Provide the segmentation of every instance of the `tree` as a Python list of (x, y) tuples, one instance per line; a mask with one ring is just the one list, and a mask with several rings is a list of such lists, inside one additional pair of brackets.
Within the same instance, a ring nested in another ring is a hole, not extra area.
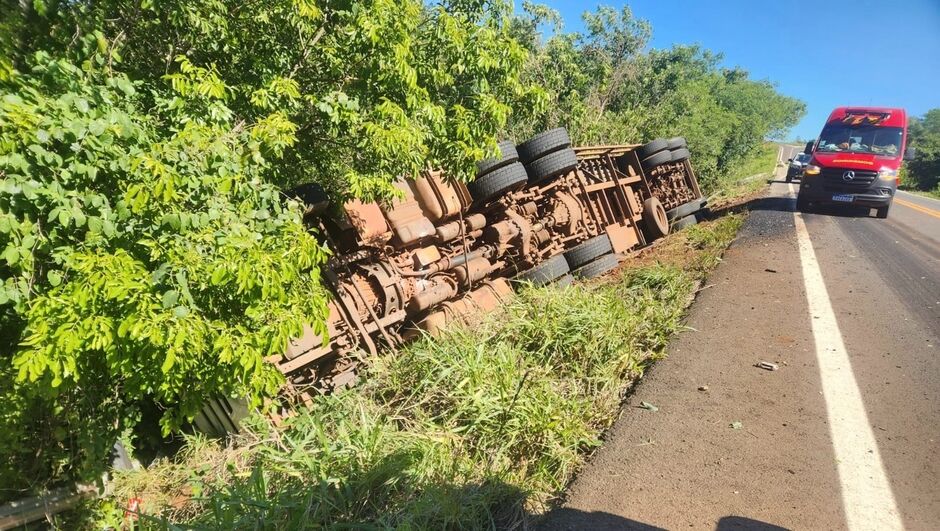
[(303, 225), (299, 206), (281, 194), (282, 187), (317, 180), (337, 198), (390, 198), (393, 180), (434, 165), (463, 180), (473, 176), (475, 161), (495, 149), (496, 135), (515, 109), (537, 108), (541, 92), (519, 80), (526, 52), (508, 36), (503, 3), (463, 1), (427, 5), (416, 0), (275, 1), (250, 3), (233, 0), (141, 2), (135, 0), (3, 2), (0, 75), (0, 334), (5, 342), (0, 347), (0, 484), (20, 487), (53, 477), (96, 477), (115, 438), (132, 431), (141, 417), (141, 403), (158, 403), (165, 434), (178, 428), (211, 396), (249, 396), (256, 403), (276, 393), (282, 377), (265, 359), (280, 352), (306, 322), (322, 332), (327, 297), (318, 272), (329, 253)]
[(930, 110), (920, 118), (913, 117), (909, 120), (908, 139), (908, 146), (916, 148), (916, 155), (914, 160), (907, 162), (904, 168), (902, 180), (904, 184), (912, 188), (925, 191), (934, 190), (940, 190), (940, 108)]
[[(746, 70), (721, 68), (721, 56), (695, 46), (678, 46), (665, 50), (644, 51), (651, 35), (649, 23), (634, 17), (628, 7), (619, 12), (605, 6), (585, 15), (585, 33), (561, 33), (550, 10), (541, 6), (525, 3), (525, 13), (512, 24), (513, 34), (531, 50), (531, 58), (526, 66), (525, 78), (546, 87), (550, 103), (542, 113), (514, 116), (508, 132), (520, 139), (540, 128), (566, 126), (577, 143), (622, 143), (647, 141), (657, 137), (685, 136), (693, 155), (700, 182), (707, 189), (714, 187), (720, 174), (753, 152), (767, 138), (779, 138), (806, 112), (803, 103), (780, 94), (770, 82), (751, 80)], [(538, 30), (546, 27), (554, 32), (543, 39)]]

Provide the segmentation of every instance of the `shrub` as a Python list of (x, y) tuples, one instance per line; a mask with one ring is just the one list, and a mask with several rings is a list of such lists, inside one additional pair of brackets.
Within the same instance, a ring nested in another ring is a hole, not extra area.
[[(3, 345), (0, 452), (5, 467), (27, 454), (25, 478), (41, 478), (79, 465), (91, 476), (116, 438), (136, 422), (139, 402), (153, 400), (165, 408), (162, 424), (167, 432), (195, 413), (206, 398), (215, 394), (261, 396), (276, 391), (281, 377), (263, 358), (280, 352), (289, 337), (299, 333), (304, 322), (322, 323), (326, 298), (318, 283), (318, 269), (327, 253), (302, 226), (300, 208), (263, 180), (266, 150), (275, 151), (285, 136), (273, 126), (276, 114), (252, 124), (232, 124), (220, 97), (156, 99), (156, 108), (141, 114), (139, 88), (122, 75), (87, 65), (85, 70), (40, 53), (32, 70), (0, 85), (0, 272), (0, 315), (5, 341)], [(192, 84), (211, 82), (209, 74), (192, 74)]]

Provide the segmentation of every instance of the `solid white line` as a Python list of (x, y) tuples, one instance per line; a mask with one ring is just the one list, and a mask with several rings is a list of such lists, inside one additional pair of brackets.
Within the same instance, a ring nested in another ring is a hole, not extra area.
[(851, 365), (817, 260), (801, 213), (797, 212), (795, 216), (796, 231), (802, 268), (823, 392), (840, 483), (847, 525), (850, 530), (880, 530), (903, 529), (897, 505), (884, 469), (877, 445)]

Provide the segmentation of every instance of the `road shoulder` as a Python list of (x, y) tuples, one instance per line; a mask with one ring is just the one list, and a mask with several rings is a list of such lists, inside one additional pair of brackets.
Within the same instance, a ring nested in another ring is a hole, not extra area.
[[(768, 197), (756, 203), (738, 241), (727, 252), (723, 263), (709, 278), (687, 321), (690, 330), (681, 334), (669, 348), (669, 357), (655, 366), (628, 401), (603, 446), (571, 486), (565, 504), (545, 517), (543, 529), (721, 528), (746, 522), (790, 528), (842, 528), (844, 520), (838, 497), (839, 488), (803, 292), (799, 255), (793, 235), (793, 220), (788, 201)], [(753, 366), (761, 360), (779, 364), (779, 371), (769, 371)], [(644, 402), (658, 407), (657, 412), (637, 407)]]

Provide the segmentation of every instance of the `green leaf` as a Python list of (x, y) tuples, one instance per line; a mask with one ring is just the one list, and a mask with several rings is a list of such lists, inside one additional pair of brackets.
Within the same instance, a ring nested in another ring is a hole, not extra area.
[(8, 265), (13, 266), (19, 261), (20, 255), (19, 249), (13, 246), (14, 245), (9, 245), (4, 251), (2, 255), (3, 259), (7, 262)]
[(61, 284), (62, 280), (61, 274), (55, 270), (51, 270), (47, 272), (47, 278), (51, 286), (57, 287)]
[(210, 281), (212, 285), (218, 285), (222, 283), (226, 276), (226, 269), (222, 266), (218, 266), (214, 271), (211, 276)]
[(172, 368), (176, 360), (176, 354), (171, 350), (167, 352), (164, 362), (161, 366), (161, 372), (165, 374), (169, 372)]
[(97, 234), (101, 233), (102, 229), (102, 222), (101, 218), (94, 216), (90, 216), (87, 221), (89, 233)]
[(179, 293), (175, 290), (169, 290), (163, 294), (162, 299), (162, 304), (164, 309), (167, 309), (176, 305), (178, 301), (179, 297)]
[(174, 317), (179, 318), (183, 318), (190, 314), (188, 307), (181, 305), (174, 308), (173, 313)]

